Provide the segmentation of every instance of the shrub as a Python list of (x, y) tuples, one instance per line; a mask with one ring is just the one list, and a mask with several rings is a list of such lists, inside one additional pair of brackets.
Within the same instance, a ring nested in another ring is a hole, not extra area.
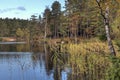
[(106, 35), (107, 34), (101, 34), (103, 35), (99, 35), (99, 39), (102, 41), (106, 41), (107, 40)]

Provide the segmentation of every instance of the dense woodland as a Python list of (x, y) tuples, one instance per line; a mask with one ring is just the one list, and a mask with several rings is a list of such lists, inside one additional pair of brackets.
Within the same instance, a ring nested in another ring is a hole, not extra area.
[(11, 19), (7, 18), (3, 19), (1, 17), (0, 22), (0, 37), (15, 37), (17, 40), (22, 41), (26, 41), (28, 42), (34, 40), (34, 38), (37, 40), (42, 39), (49, 38), (47, 39), (52, 39), (67, 38), (72, 39), (75, 43), (79, 42), (79, 39), (87, 39), (94, 38), (99, 39), (103, 41), (108, 41), (108, 45), (110, 50), (111, 50), (111, 53), (115, 55), (115, 51), (113, 47), (112, 40), (117, 41), (117, 44), (119, 44), (120, 26), (119, 19), (120, 5), (120, 1), (118, 0), (88, 0), (90, 1), (82, 0), (65, 0), (65, 5), (63, 9), (60, 4), (59, 1), (54, 1), (51, 5), (51, 7), (46, 7), (43, 13), (43, 15), (39, 15), (39, 16), (32, 15), (30, 19), (26, 20), (20, 19), (15, 19), (17, 18)]
[[(61, 6), (61, 2), (60, 4), (58, 0), (52, 3), (50, 7), (46, 7), (42, 15), (36, 16), (37, 15), (32, 15), (30, 19), (27, 20), (19, 19), (14, 18), (14, 19), (5, 18), (5, 19), (0, 18), (0, 37), (13, 37), (17, 38), (18, 41), (26, 41), (30, 42), (37, 39), (38, 41), (43, 40), (48, 41), (48, 42), (52, 39), (54, 43), (56, 39), (60, 39), (63, 40), (68, 39), (68, 41), (73, 40), (68, 44), (63, 45), (61, 44), (56, 46), (50, 45), (49, 49), (53, 49), (49, 51), (53, 54), (51, 61), (53, 59), (56, 71), (58, 67), (65, 65), (70, 66), (72, 70), (72, 74), (69, 75), (70, 79), (69, 80), (100, 80), (119, 80), (120, 78), (120, 47), (120, 0), (65, 0), (65, 5), (63, 9)], [(109, 56), (108, 53), (110, 53), (115, 56)], [(70, 55), (67, 58), (63, 55)], [(65, 59), (66, 60), (68, 60), (68, 64), (67, 61), (65, 63)]]
[(63, 9), (60, 4), (59, 1), (54, 1), (51, 5), (51, 7), (46, 7), (43, 13), (43, 15), (39, 15), (39, 16), (32, 15), (30, 19), (27, 20), (17, 19), (16, 18), (12, 19), (7, 18), (3, 19), (1, 17), (0, 22), (0, 37), (13, 37), (17, 38), (17, 40), (21, 41), (21, 40), (29, 42), (30, 41), (34, 40), (35, 37), (37, 40), (45, 38), (51, 39), (62, 38), (68, 38), (74, 40), (75, 43), (79, 42), (79, 39), (85, 39), (96, 38), (104, 41), (108, 40), (108, 44), (109, 48), (110, 49), (112, 54), (115, 54), (115, 50), (113, 49), (113, 45), (111, 40), (116, 40), (118, 43), (120, 32), (119, 14), (120, 10), (120, 1), (118, 0), (88, 0), (90, 1), (82, 0), (65, 0), (65, 5)]
[[(8, 18), (4, 19), (0, 18), (0, 36), (3, 37), (24, 37), (24, 38), (30, 35), (36, 35), (40, 37), (44, 37), (45, 36), (49, 38), (53, 38), (70, 37), (76, 37), (87, 38), (98, 37), (101, 39), (105, 39), (105, 35), (104, 22), (103, 18), (101, 15), (100, 10), (96, 2), (96, 0), (88, 0), (90, 1), (82, 0), (65, 0), (65, 5), (64, 10), (61, 10), (61, 4), (57, 1), (56, 1), (52, 4), (50, 8), (48, 7), (45, 8), (43, 15), (39, 16), (39, 18), (33, 14), (29, 20), (15, 19), (17, 18), (11, 19)], [(119, 7), (120, 0), (104, 0), (100, 2), (104, 14), (106, 6), (109, 6), (109, 13), (110, 31), (113, 39), (118, 38), (120, 33), (120, 29), (119, 24), (120, 26), (119, 19), (120, 5)]]

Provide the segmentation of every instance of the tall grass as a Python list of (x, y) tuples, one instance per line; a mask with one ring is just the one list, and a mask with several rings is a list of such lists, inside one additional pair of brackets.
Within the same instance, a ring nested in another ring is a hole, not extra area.
[[(106, 42), (102, 42), (98, 40), (94, 40), (90, 41), (92, 40), (87, 41), (83, 40), (85, 41), (82, 41), (78, 44), (72, 44), (58, 45), (60, 46), (59, 49), (56, 47), (54, 47), (53, 52), (53, 54), (55, 50), (57, 52), (54, 54), (58, 54), (56, 56), (60, 56), (59, 53), (60, 54), (65, 54), (65, 53), (69, 54), (68, 58), (68, 62), (67, 63), (72, 70), (71, 75), (70, 73), (68, 77), (69, 79), (67, 80), (115, 80), (115, 79), (119, 78), (120, 76), (120, 71), (119, 71), (120, 69), (118, 64), (120, 64), (119, 59), (120, 59), (119, 55), (118, 57), (116, 57), (115, 61), (118, 60), (115, 67), (114, 65), (115, 65), (113, 61), (114, 59), (109, 56), (110, 54), (108, 53), (110, 53)], [(116, 45), (115, 48), (118, 54), (117, 48), (118, 49)], [(60, 61), (60, 58), (55, 57), (56, 61), (59, 58)], [(113, 74), (115, 75), (113, 77), (109, 77)], [(117, 72), (115, 68), (119, 68), (117, 70)], [(116, 72), (118, 76), (117, 77), (117, 78), (116, 77)], [(61, 57), (63, 57), (65, 56), (61, 56)], [(62, 58), (61, 58), (61, 62), (62, 60)]]

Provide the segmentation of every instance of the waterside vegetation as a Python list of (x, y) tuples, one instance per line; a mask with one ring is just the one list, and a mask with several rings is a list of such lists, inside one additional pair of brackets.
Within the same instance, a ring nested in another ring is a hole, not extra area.
[[(64, 10), (61, 10), (61, 5), (58, 0), (52, 3), (51, 8), (47, 7), (45, 9), (42, 16), (40, 14), (39, 18), (33, 14), (29, 20), (24, 20), (13, 18), (15, 19), (1, 19), (0, 17), (0, 37), (5, 37), (3, 36), (9, 37), (13, 37), (18, 41), (23, 41), (27, 42), (34, 47), (38, 47), (37, 45), (42, 43), (47, 44), (50, 52), (51, 57), (50, 60), (54, 62), (53, 63), (56, 72), (60, 74), (61, 67), (64, 68), (67, 66), (71, 71), (68, 76), (68, 80), (119, 80), (120, 78), (120, 13), (120, 0), (69, 0), (65, 0), (65, 3)], [(0, 42), (1, 41), (3, 40), (0, 38)], [(57, 79), (60, 80), (60, 78)]]

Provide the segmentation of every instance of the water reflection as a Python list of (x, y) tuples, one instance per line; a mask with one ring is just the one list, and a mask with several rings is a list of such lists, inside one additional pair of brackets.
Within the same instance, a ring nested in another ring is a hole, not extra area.
[(30, 51), (30, 45), (28, 44), (0, 44), (0, 51), (5, 52), (25, 52), (28, 51), (26, 52)]
[(28, 44), (0, 44), (0, 52), (1, 50), (0, 55), (0, 79), (3, 80), (67, 80), (67, 73), (63, 70), (61, 68), (57, 68), (53, 67), (53, 61), (52, 63), (51, 58), (52, 54), (49, 53), (46, 47), (46, 45), (41, 45), (36, 47), (32, 47), (32, 51), (30, 48), (30, 45)]

